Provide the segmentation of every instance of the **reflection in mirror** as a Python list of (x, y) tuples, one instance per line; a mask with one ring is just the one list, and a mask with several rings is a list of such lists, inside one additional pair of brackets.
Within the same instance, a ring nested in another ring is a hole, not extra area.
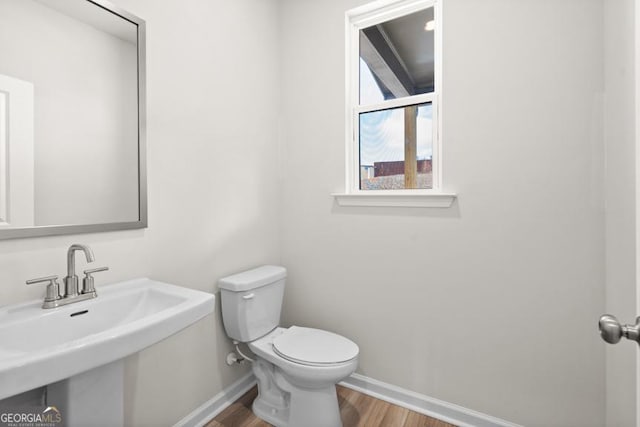
[(0, 0), (0, 132), (0, 239), (4, 230), (16, 228), (141, 222), (141, 179), (139, 148), (139, 51), (138, 40), (139, 20), (131, 20), (93, 2), (85, 0)]

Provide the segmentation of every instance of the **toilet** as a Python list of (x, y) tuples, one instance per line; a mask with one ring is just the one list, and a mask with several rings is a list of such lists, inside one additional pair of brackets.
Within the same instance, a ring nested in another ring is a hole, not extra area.
[(280, 266), (263, 266), (224, 278), (219, 281), (223, 321), (227, 335), (237, 343), (246, 343), (249, 349), (256, 355), (251, 367), (258, 383), (258, 395), (253, 404), (253, 411), (256, 416), (278, 427), (342, 427), (335, 385), (355, 371), (358, 363), (359, 348), (354, 342), (338, 334), (318, 329), (294, 326), (285, 328), (279, 326), (287, 270)]

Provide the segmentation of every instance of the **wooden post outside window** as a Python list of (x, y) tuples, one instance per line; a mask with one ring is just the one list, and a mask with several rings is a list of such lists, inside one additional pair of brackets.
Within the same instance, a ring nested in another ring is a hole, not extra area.
[(413, 189), (417, 188), (417, 106), (408, 106), (404, 108), (404, 169), (405, 189)]

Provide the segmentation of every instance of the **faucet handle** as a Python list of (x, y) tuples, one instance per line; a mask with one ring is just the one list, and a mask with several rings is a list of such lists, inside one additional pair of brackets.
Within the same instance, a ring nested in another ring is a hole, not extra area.
[(85, 277), (83, 279), (83, 284), (81, 294), (91, 294), (95, 295), (96, 293), (94, 283), (94, 279), (92, 275), (95, 273), (109, 270), (109, 267), (105, 266), (106, 267), (101, 267), (92, 269), (84, 270)]
[(60, 299), (59, 286), (57, 281), (58, 277), (57, 275), (52, 275), (54, 276), (49, 276), (27, 280), (25, 284), (29, 285), (48, 282), (46, 289), (45, 303), (55, 301)]
[(107, 266), (103, 266), (105, 267), (101, 267), (92, 269), (85, 270), (82, 272), (86, 275), (90, 275), (97, 272), (105, 271), (109, 270), (109, 267)]

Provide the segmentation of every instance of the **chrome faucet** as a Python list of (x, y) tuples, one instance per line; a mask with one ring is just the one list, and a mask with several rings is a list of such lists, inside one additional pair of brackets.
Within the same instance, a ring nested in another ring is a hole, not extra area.
[(26, 281), (27, 285), (38, 283), (48, 283), (44, 302), (42, 307), (46, 309), (53, 308), (97, 297), (92, 274), (97, 272), (109, 270), (107, 266), (83, 271), (85, 275), (83, 282), (82, 290), (78, 293), (78, 277), (75, 272), (75, 252), (81, 250), (84, 252), (87, 262), (93, 262), (95, 258), (92, 251), (88, 246), (79, 244), (72, 244), (67, 251), (67, 275), (64, 279), (64, 295), (60, 295), (59, 283), (57, 282), (58, 276), (49, 276)]
[(94, 262), (94, 256), (92, 251), (88, 246), (79, 244), (72, 244), (67, 251), (67, 275), (64, 279), (65, 289), (64, 297), (74, 297), (78, 296), (78, 277), (75, 273), (75, 251), (81, 250), (84, 252), (87, 262)]

